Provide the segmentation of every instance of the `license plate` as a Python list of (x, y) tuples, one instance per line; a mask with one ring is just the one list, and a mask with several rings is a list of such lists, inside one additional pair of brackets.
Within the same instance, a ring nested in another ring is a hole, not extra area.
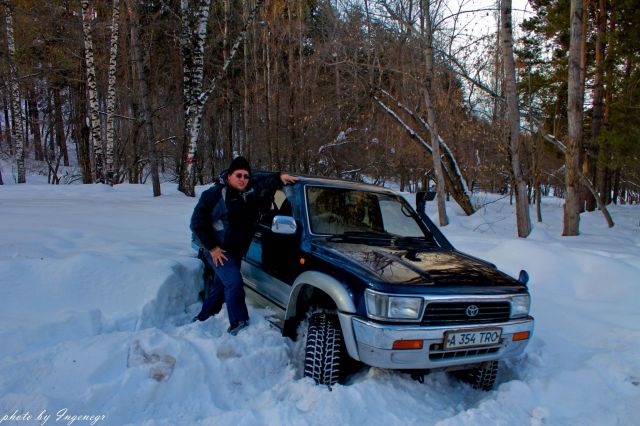
[(498, 328), (492, 328), (490, 329), (486, 329), (470, 331), (454, 331), (446, 332), (444, 338), (444, 349), (451, 349), (493, 345), (499, 343), (501, 337), (502, 329)]

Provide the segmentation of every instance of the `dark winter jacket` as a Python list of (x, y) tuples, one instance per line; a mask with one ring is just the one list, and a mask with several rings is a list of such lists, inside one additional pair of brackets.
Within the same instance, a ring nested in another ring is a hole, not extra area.
[(269, 208), (276, 190), (281, 186), (280, 173), (256, 172), (252, 174), (250, 183), (246, 190), (242, 193), (227, 185), (225, 173), (215, 185), (202, 193), (198, 202), (195, 207), (191, 218), (190, 227), (193, 233), (193, 239), (196, 244), (210, 250), (219, 246), (236, 259), (241, 259), (247, 251), (255, 231), (255, 226), (261, 214)]

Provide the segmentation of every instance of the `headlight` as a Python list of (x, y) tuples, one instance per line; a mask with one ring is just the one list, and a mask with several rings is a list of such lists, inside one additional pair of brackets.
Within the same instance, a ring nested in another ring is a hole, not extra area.
[(365, 298), (368, 316), (379, 319), (400, 320), (400, 319), (415, 320), (419, 319), (422, 305), (422, 298), (412, 297), (406, 297), (392, 296), (375, 292), (370, 290), (365, 290)]
[(516, 318), (525, 317), (529, 314), (530, 302), (530, 297), (527, 293), (527, 295), (523, 295), (513, 296), (511, 299), (511, 313), (510, 318)]

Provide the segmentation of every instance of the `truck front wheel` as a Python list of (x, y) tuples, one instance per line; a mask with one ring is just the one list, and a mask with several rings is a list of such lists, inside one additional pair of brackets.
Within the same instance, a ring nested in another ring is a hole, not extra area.
[(493, 389), (496, 380), (498, 368), (498, 360), (484, 362), (473, 368), (456, 372), (456, 376), (463, 381), (469, 383), (475, 389), (480, 389), (485, 391), (489, 391)]
[(340, 379), (341, 374), (346, 355), (343, 343), (343, 338), (338, 319), (336, 315), (325, 313), (315, 313), (309, 318), (309, 322), (305, 350), (305, 360), (304, 373), (305, 377), (312, 377), (317, 384), (332, 386), (337, 383)]

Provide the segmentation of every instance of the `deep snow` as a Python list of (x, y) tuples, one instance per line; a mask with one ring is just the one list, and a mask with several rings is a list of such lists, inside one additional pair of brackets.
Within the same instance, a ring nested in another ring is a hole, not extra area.
[(284, 338), (265, 319), (267, 312), (250, 305), (251, 326), (236, 337), (226, 335), (226, 313), (202, 323), (189, 323), (199, 308), (197, 300), (201, 268), (191, 248), (187, 223), (196, 200), (182, 196), (172, 185), (162, 185), (163, 196), (152, 198), (150, 186), (51, 185), (0, 185), (0, 424), (292, 425), (394, 425), (417, 424), (462, 425), (633, 425), (640, 407), (640, 235), (638, 206), (616, 206), (611, 209), (616, 226), (609, 230), (599, 212), (582, 214), (580, 237), (560, 237), (562, 199), (544, 198), (543, 217), (527, 240), (516, 237), (513, 205), (495, 195), (481, 195), (479, 203), (493, 201), (468, 218), (452, 203), (447, 204), (451, 224), (442, 230), (458, 249), (491, 261), (515, 277), (522, 268), (529, 270), (535, 333), (524, 356), (504, 362), (494, 392), (476, 391), (443, 373), (430, 374), (422, 385), (401, 372), (365, 368), (345, 386), (319, 387), (300, 376), (301, 345)]

